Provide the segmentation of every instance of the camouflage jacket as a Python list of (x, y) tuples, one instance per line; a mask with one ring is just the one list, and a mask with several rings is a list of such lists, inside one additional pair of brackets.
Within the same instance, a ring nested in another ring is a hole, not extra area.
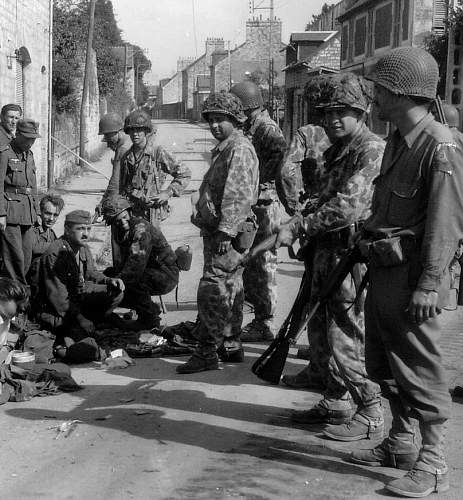
[(245, 130), (245, 134), (250, 138), (256, 152), (259, 163), (259, 199), (266, 200), (275, 200), (279, 198), (275, 189), (275, 181), (278, 168), (283, 158), (286, 148), (286, 142), (282, 132), (276, 123), (271, 118), (266, 110), (260, 112), (250, 121)]
[(320, 183), (322, 187), (316, 208), (304, 218), (304, 230), (309, 237), (320, 236), (327, 231), (338, 229), (367, 218), (370, 213), (370, 208), (373, 191), (373, 181), (379, 173), (385, 145), (384, 140), (372, 133), (364, 123), (348, 144), (338, 141), (325, 151), (324, 155), (325, 163), (325, 168), (320, 177)]
[(199, 214), (202, 210), (199, 206), (204, 198), (209, 199), (211, 209), (214, 213), (217, 219), (215, 230), (221, 231), (233, 237), (239, 232), (240, 228), (247, 218), (252, 216), (251, 207), (255, 205), (258, 199), (259, 175), (258, 160), (254, 148), (249, 140), (244, 136), (242, 131), (237, 129), (229, 137), (218, 144), (212, 151), (211, 165), (204, 177), (199, 191), (200, 199), (197, 205)]
[(116, 276), (124, 281), (124, 283), (139, 283), (143, 278), (145, 271), (149, 268), (154, 268), (158, 269), (172, 266), (176, 261), (176, 256), (160, 229), (139, 217), (132, 217), (130, 221), (130, 228), (128, 232), (120, 236), (116, 229), (114, 241), (118, 247), (117, 258), (114, 259), (114, 267), (116, 272)]
[(375, 181), (375, 188), (372, 206), (372, 214), (365, 224), (365, 230), (377, 237), (383, 237), (399, 232), (413, 233), (418, 246), (418, 255), (420, 266), (414, 266), (420, 273), (416, 278), (417, 286), (424, 289), (438, 291), (445, 282), (444, 276), (463, 236), (463, 135), (456, 130), (452, 130), (437, 121), (429, 114), (405, 136), (401, 136), (398, 130), (393, 133), (388, 140), (379, 177)]
[(320, 189), (320, 178), (323, 172), (324, 164), (324, 152), (329, 148), (331, 144), (323, 128), (319, 126), (309, 124), (298, 129), (292, 140), (278, 171), (276, 182), (276, 186), (280, 199), (284, 205), (287, 212), (292, 215), (296, 212), (299, 207), (300, 194), (302, 190), (306, 198), (312, 199), (318, 198)]
[(148, 141), (146, 146), (139, 156), (134, 155), (133, 146), (121, 157), (120, 194), (127, 197), (133, 204), (133, 215), (145, 217), (148, 221), (154, 219), (150, 213), (152, 198), (161, 191), (168, 175), (174, 177), (167, 189), (171, 196), (180, 196), (182, 192), (189, 183), (191, 176), (190, 170), (179, 162), (167, 151), (162, 146), (154, 145), (152, 141)]

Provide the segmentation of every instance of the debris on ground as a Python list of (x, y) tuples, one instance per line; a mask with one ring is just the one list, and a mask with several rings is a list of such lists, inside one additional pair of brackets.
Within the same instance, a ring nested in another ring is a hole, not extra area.
[(50, 429), (55, 429), (57, 430), (57, 434), (55, 438), (56, 439), (57, 439), (61, 436), (65, 438), (67, 438), (76, 427), (78, 423), (84, 423), (80, 420), (69, 420), (71, 421), (66, 421), (59, 425), (60, 426), (50, 427)]

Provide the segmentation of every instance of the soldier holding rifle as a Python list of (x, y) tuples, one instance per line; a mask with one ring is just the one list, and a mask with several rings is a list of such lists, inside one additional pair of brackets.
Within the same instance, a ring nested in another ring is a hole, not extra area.
[[(371, 79), (375, 84), (375, 100), (379, 108), (380, 118), (395, 125), (397, 129), (388, 139), (380, 174), (376, 180), (371, 217), (366, 221), (360, 247), (368, 251), (370, 264), (369, 285), (366, 304), (366, 362), (368, 373), (381, 383), (383, 393), (389, 400), (393, 418), (388, 438), (373, 450), (360, 450), (353, 452), (351, 459), (356, 463), (375, 466), (391, 466), (408, 471), (404, 477), (389, 482), (386, 487), (390, 492), (407, 497), (421, 497), (449, 489), (448, 467), (444, 457), (444, 441), (451, 403), (439, 345), (441, 331), (439, 314), (448, 300), (450, 279), (448, 268), (463, 235), (463, 152), (460, 134), (437, 122), (430, 111), (436, 93), (439, 76), (438, 65), (430, 53), (415, 47), (403, 47), (392, 51), (378, 61)], [(411, 418), (418, 419), (422, 445), (418, 451), (415, 431)]]
[[(276, 244), (291, 244), (296, 236), (297, 225), (305, 233), (305, 237), (314, 248), (310, 306), (316, 303), (324, 283), (332, 270), (347, 251), (349, 236), (358, 223), (368, 217), (373, 189), (372, 181), (377, 176), (384, 148), (384, 142), (366, 127), (365, 120), (370, 108), (372, 92), (368, 84), (363, 78), (349, 72), (326, 77), (321, 85), (320, 106), (324, 113), (325, 126), (333, 143), (325, 152), (325, 169), (320, 181), (322, 188), (318, 202), (299, 224), (282, 226)], [(348, 441), (382, 436), (384, 422), (381, 407), (379, 386), (371, 381), (366, 374), (364, 358), (364, 322), (362, 301), (355, 301), (361, 278), (360, 266), (356, 265), (337, 291), (317, 312), (309, 324), (310, 362), (319, 367), (322, 380), (326, 387), (323, 399), (310, 410), (293, 413), (293, 420), (308, 424), (327, 423), (348, 425), (330, 425), (324, 433), (333, 438)], [(358, 408), (354, 416), (352, 398)]]

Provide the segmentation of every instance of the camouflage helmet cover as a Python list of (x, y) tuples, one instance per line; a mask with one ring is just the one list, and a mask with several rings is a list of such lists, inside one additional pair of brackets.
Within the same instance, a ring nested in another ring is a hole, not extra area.
[(131, 203), (127, 199), (120, 195), (113, 195), (103, 201), (102, 206), (102, 211), (105, 221), (109, 224), (113, 223), (114, 218), (125, 210), (131, 209), (132, 207)]
[(244, 110), (254, 109), (258, 108), (262, 108), (264, 104), (261, 91), (257, 85), (252, 81), (248, 80), (236, 84), (231, 87), (230, 92), (235, 95), (241, 100)]
[(372, 85), (366, 80), (363, 77), (350, 72), (339, 73), (322, 77), (315, 83), (320, 89), (316, 92), (314, 89), (313, 93), (318, 99), (317, 107), (325, 110), (330, 108), (343, 107), (348, 107), (369, 113), (373, 97), (373, 92)]
[(244, 123), (247, 119), (244, 113), (243, 106), (240, 99), (235, 95), (228, 92), (222, 91), (211, 95), (203, 102), (202, 116), (207, 121), (209, 113), (215, 113), (227, 115), (232, 117), (240, 124)]
[(131, 129), (148, 129), (151, 133), (153, 129), (151, 121), (151, 117), (145, 111), (137, 109), (131, 112), (126, 118), (124, 124), (124, 132), (127, 133)]
[(439, 69), (436, 61), (433, 56), (423, 49), (416, 47), (403, 47), (392, 50), (391, 52), (379, 59), (372, 74), (367, 77), (375, 83), (385, 88), (394, 94), (426, 98), (431, 100), (436, 97), (438, 81), (439, 81)]

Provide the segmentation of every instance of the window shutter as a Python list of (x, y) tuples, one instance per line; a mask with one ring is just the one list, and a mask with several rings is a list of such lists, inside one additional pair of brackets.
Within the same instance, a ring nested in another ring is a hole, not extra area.
[(24, 111), (24, 85), (23, 65), (21, 60), (16, 59), (16, 103), (20, 105)]
[(447, 17), (448, 5), (448, 0), (434, 0), (433, 5), (433, 30), (439, 32), (444, 31), (445, 27), (445, 21)]

